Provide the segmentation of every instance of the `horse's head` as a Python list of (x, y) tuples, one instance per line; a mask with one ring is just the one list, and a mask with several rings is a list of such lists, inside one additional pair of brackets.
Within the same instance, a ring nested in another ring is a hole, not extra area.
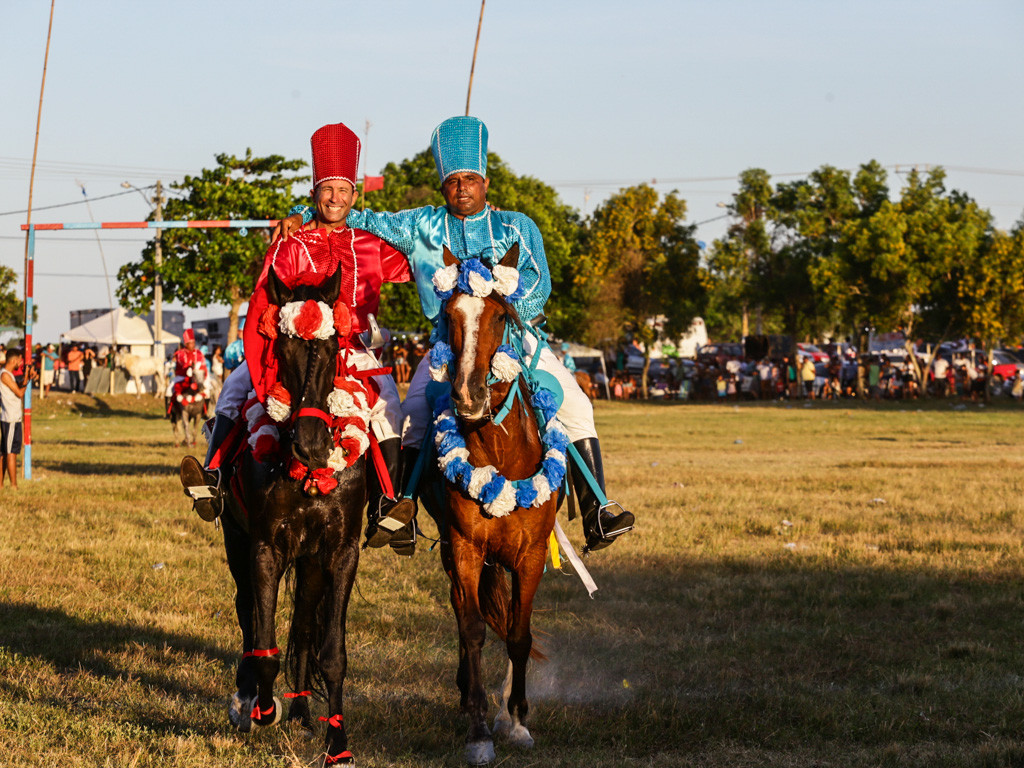
[[(461, 421), (472, 423), (487, 418), (491, 408), (488, 380), (492, 359), (502, 343), (506, 324), (510, 321), (519, 323), (518, 315), (509, 300), (499, 292), (492, 290), (482, 297), (465, 291), (456, 286), (445, 307), (452, 358), (450, 377), (452, 404)], [(515, 243), (500, 261), (501, 267), (514, 267), (518, 264), (519, 246)], [(446, 266), (459, 265), (458, 259), (445, 246), (444, 261)]]
[(318, 285), (298, 285), (288, 289), (271, 267), (267, 288), (270, 303), (280, 308), (282, 327), (288, 326), (289, 332), (278, 334), (275, 343), (279, 382), (288, 393), (293, 415), (289, 436), (293, 457), (311, 470), (325, 468), (333, 445), (330, 427), (330, 415), (326, 412), (328, 396), (332, 391), (339, 345), (334, 325), (333, 307), (339, 295), (341, 279), (340, 269)]

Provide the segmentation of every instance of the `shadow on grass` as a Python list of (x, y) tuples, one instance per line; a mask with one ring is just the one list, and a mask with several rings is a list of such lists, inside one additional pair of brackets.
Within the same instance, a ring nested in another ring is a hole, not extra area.
[[(111, 682), (129, 680), (173, 697), (194, 700), (198, 694), (217, 700), (226, 699), (230, 692), (197, 689), (197, 685), (184, 682), (181, 668), (191, 663), (185, 657), (199, 656), (233, 667), (238, 656), (195, 636), (164, 631), (151, 627), (71, 616), (59, 610), (25, 603), (0, 602), (0, 646), (27, 659), (36, 659), (52, 665), (58, 673), (83, 671)], [(148, 726), (178, 735), (196, 731), (196, 723), (170, 718), (146, 720)], [(18, 697), (18, 681), (0, 679), (0, 687)], [(54, 706), (65, 708), (69, 705), (68, 699), (55, 695), (51, 697)], [(220, 728), (210, 728), (210, 734), (220, 732)]]
[(167, 463), (153, 464), (137, 464), (90, 462), (76, 462), (45, 460), (33, 460), (34, 468), (74, 475), (90, 476), (101, 475), (142, 476), (177, 476), (179, 467)]
[[(948, 752), (948, 761), (909, 760), (912, 752), (896, 752), (892, 765), (969, 765), (970, 750), (999, 738), (1019, 746), (1024, 707), (1021, 691), (1024, 651), (1019, 640), (1024, 604), (1018, 579), (1011, 573), (956, 574), (929, 569), (895, 570), (809, 561), (796, 556), (774, 560), (691, 560), (649, 557), (614, 572), (594, 573), (601, 588), (592, 602), (569, 580), (543, 584), (533, 626), (540, 631), (551, 662), (532, 666), (528, 681), (538, 732), (571, 732), (578, 743), (616, 751), (641, 760), (668, 749), (704, 753), (716, 744), (786, 752), (810, 749), (820, 761), (836, 759), (827, 746), (840, 744), (873, 753), (864, 762), (837, 760), (836, 765), (874, 764), (886, 750), (926, 744)], [(502, 671), (492, 665), (490, 678)]]
[(111, 404), (107, 399), (92, 395), (76, 395), (73, 402), (65, 401), (68, 411), (86, 417), (124, 417), (137, 418), (151, 421), (165, 418), (163, 412), (152, 412), (153, 403), (148, 400), (139, 400), (137, 409), (126, 407), (121, 397), (116, 406)]

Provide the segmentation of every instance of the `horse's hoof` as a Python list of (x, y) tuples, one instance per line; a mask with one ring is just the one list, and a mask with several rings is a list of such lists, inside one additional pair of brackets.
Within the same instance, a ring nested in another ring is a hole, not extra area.
[(485, 765), (495, 761), (495, 752), (492, 740), (487, 740), (467, 743), (464, 754), (466, 763), (470, 765)]
[(502, 738), (507, 738), (512, 730), (512, 721), (510, 716), (506, 711), (502, 710), (495, 718), (493, 724), (492, 733), (495, 737)]
[(240, 732), (248, 732), (251, 730), (252, 722), (250, 715), (256, 698), (243, 697), (236, 691), (233, 696), (228, 710), (229, 720), (234, 727)]
[(534, 740), (526, 727), (522, 724), (518, 724), (510, 730), (507, 736), (509, 744), (516, 748), (525, 749), (531, 749), (534, 745)]
[(273, 699), (273, 708), (271, 712), (261, 712), (257, 718), (253, 716), (257, 714), (256, 707), (259, 700), (255, 699), (251, 702), (253, 708), (250, 714), (253, 723), (261, 727), (268, 727), (278, 724), (282, 718), (282, 705), (280, 700), (275, 696)]

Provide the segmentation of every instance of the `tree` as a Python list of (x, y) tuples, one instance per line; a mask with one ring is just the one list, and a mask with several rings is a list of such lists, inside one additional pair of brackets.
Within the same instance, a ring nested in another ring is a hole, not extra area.
[(664, 333), (674, 336), (685, 329), (704, 302), (704, 284), (700, 276), (699, 248), (694, 237), (695, 227), (683, 225), (687, 205), (674, 191), (661, 199), (653, 187), (643, 184), (622, 190), (598, 207), (587, 224), (584, 247), (580, 259), (593, 290), (591, 309), (591, 341), (627, 331), (644, 344), (645, 356), (642, 383), (643, 396), (647, 396), (647, 378), (650, 362), (650, 349), (660, 334), (653, 323), (659, 316), (665, 316)]
[[(579, 236), (579, 218), (576, 210), (562, 203), (554, 189), (533, 177), (516, 175), (495, 153), (488, 153), (488, 174), (490, 181), (488, 201), (500, 209), (518, 211), (533, 219), (542, 235), (552, 279), (552, 297), (546, 308), (549, 330), (560, 337), (579, 337), (585, 324), (586, 286), (580, 278), (577, 255)], [(385, 186), (383, 190), (369, 192), (360, 204), (377, 211), (395, 211), (428, 205), (443, 206), (444, 201), (432, 155), (428, 149), (399, 163), (389, 163), (384, 169)], [(414, 284), (383, 286), (380, 319), (388, 327), (425, 331), (429, 326), (422, 314)]]
[[(0, 325), (22, 327), (25, 322), (25, 314), (24, 301), (18, 297), (17, 286), (17, 274), (12, 268), (0, 265)], [(33, 304), (34, 320), (38, 312), (38, 305)]]
[(842, 224), (855, 208), (848, 173), (829, 166), (824, 166), (811, 174), (808, 179), (778, 185), (767, 204), (765, 242), (754, 255), (752, 270), (762, 306), (780, 317), (782, 329), (791, 339), (790, 357), (795, 361), (797, 353), (796, 344), (800, 337), (817, 336), (835, 324), (834, 304), (822, 292), (814, 277), (820, 263), (834, 253), (841, 234)]
[[(193, 307), (221, 304), (230, 305), (228, 343), (237, 338), (239, 312), (254, 290), (269, 242), (269, 229), (242, 230), (213, 228), (162, 229), (163, 266), (161, 271), (165, 299)], [(218, 167), (202, 170), (198, 177), (186, 176), (183, 182), (170, 185), (184, 196), (169, 199), (163, 211), (164, 220), (263, 219), (269, 214), (282, 214), (300, 200), (292, 191), (296, 184), (309, 181), (309, 177), (293, 175), (307, 164), (300, 160), (288, 160), (281, 156), (254, 157), (248, 148), (243, 158), (221, 153), (216, 156)], [(151, 308), (154, 267), (154, 243), (144, 247), (140, 261), (127, 264), (120, 269), (118, 295), (121, 304), (143, 313)]]
[[(769, 174), (762, 169), (752, 168), (741, 173), (739, 179), (740, 188), (727, 208), (734, 219), (725, 236), (713, 244), (708, 260), (708, 269), (713, 277), (709, 292), (710, 318), (704, 318), (723, 330), (728, 329), (728, 335), (746, 338), (749, 334), (749, 307), (754, 306), (756, 315), (756, 333), (764, 333), (764, 308), (761, 294), (753, 280), (757, 263), (766, 259), (771, 247), (766, 217), (770, 210), (771, 197), (773, 193)], [(735, 323), (735, 307), (741, 308), (739, 324)]]
[(884, 172), (876, 162), (862, 166), (853, 183), (858, 210), (845, 221), (838, 246), (817, 265), (814, 279), (847, 326), (901, 329), (905, 334), (908, 363), (921, 375), (914, 349), (914, 337), (923, 329), (942, 339), (956, 323), (957, 286), (965, 265), (973, 264), (991, 219), (972, 200), (957, 192), (945, 194), (943, 169), (935, 169), (925, 175), (912, 171), (898, 203), (889, 201)]
[(965, 266), (957, 288), (959, 310), (961, 318), (960, 327), (966, 336), (978, 338), (991, 363), (996, 343), (1001, 340), (1018, 339), (1024, 334), (1024, 231), (1019, 226), (1010, 234), (999, 231), (991, 232), (980, 249), (976, 250), (973, 258)]

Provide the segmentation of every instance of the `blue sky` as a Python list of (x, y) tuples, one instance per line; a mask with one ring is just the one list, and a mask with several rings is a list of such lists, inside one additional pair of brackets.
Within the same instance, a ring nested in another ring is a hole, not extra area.
[[(894, 166), (945, 165), (949, 187), (964, 190), (993, 212), (999, 227), (1011, 227), (1024, 210), (1024, 166), (1019, 137), (1024, 120), (1024, 4), (1014, 0), (839, 2), (829, 0), (565, 2), (491, 0), (486, 6), (471, 107), (490, 129), (491, 148), (516, 170), (555, 185), (565, 202), (587, 213), (620, 187), (654, 179), (662, 192), (679, 189), (694, 223), (719, 217), (741, 171), (756, 165), (787, 181), (827, 163), (848, 169), (874, 158), (890, 169), (890, 186), (898, 192), (901, 176)], [(261, 0), (163, 3), (57, 0), (40, 136), (32, 221), (88, 221), (85, 205), (39, 210), (81, 198), (80, 181), (91, 198), (117, 194), (124, 179), (140, 187), (212, 166), (217, 152), (275, 154), (308, 159), (308, 137), (320, 124), (342, 121), (363, 135), (367, 119), (372, 123), (364, 149), (369, 173), (425, 149), (431, 129), (447, 116), (463, 113), (479, 0), (350, 2), (310, 0), (295, 7)], [(26, 209), (49, 2), (33, 0), (4, 9), (0, 43), (4, 106), (0, 116), (0, 213)], [(52, 340), (68, 328), (68, 310), (109, 305), (98, 244), (87, 232), (39, 238), (36, 269), (37, 339)], [(24, 214), (0, 215), (0, 263), (22, 269)], [(138, 255), (144, 232), (105, 233), (101, 246), (110, 273)], [(149, 211), (136, 194), (93, 202), (95, 220), (141, 220)], [(721, 219), (701, 225), (700, 237), (710, 242), (725, 226)], [(223, 307), (186, 311), (189, 318), (223, 316)]]

